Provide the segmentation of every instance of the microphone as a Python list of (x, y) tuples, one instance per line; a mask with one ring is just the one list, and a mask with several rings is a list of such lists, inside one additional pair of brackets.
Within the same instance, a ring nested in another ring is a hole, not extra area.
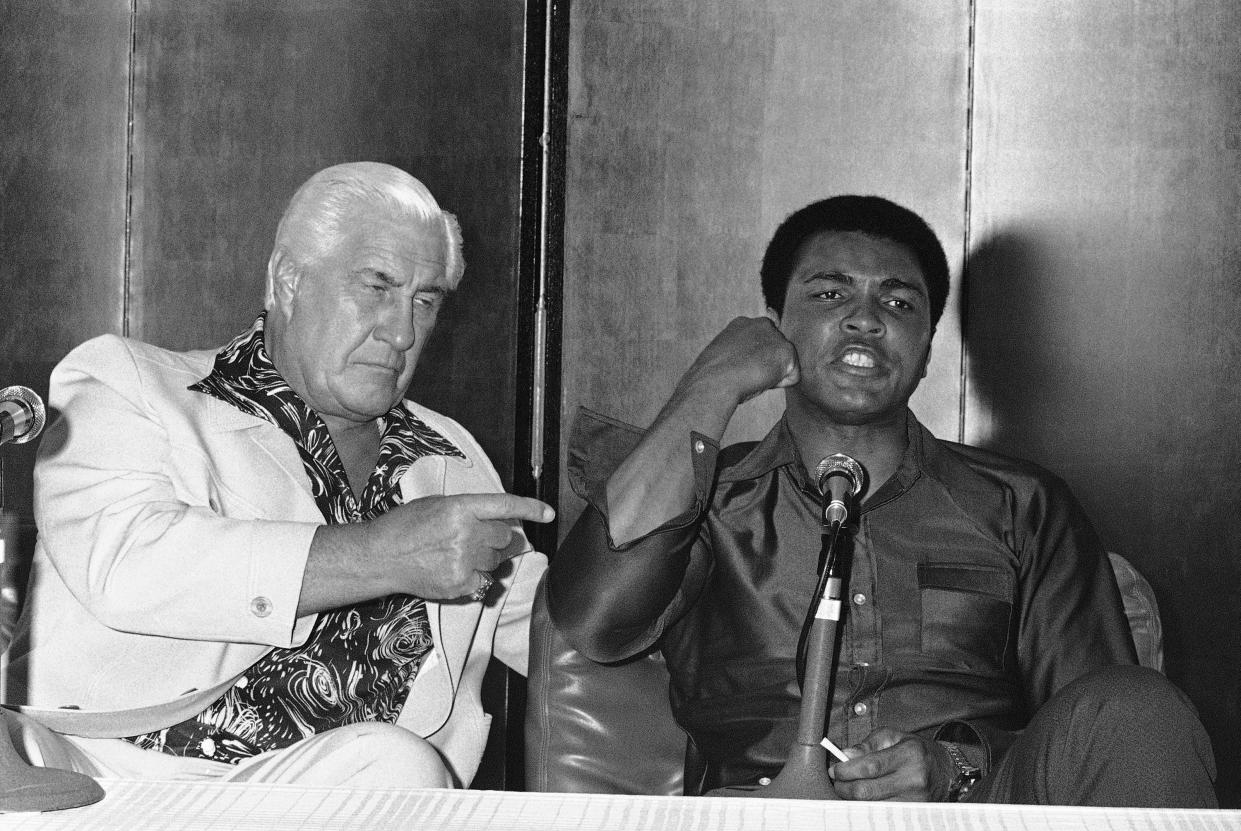
[(830, 527), (844, 523), (848, 513), (846, 497), (858, 495), (864, 484), (864, 472), (859, 463), (847, 455), (838, 453), (825, 458), (817, 465), (815, 473), (820, 493), (825, 497), (824, 514), (824, 524)]
[(11, 443), (19, 444), (31, 441), (39, 435), (45, 425), (46, 415), (44, 404), (39, 396), (32, 390), (23, 386), (11, 386), (0, 390), (0, 445)]

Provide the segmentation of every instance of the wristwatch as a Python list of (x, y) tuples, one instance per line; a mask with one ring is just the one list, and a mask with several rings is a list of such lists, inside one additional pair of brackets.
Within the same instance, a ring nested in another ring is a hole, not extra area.
[(981, 769), (971, 763), (960, 749), (956, 743), (941, 741), (940, 744), (945, 748), (955, 767), (955, 774), (949, 785), (947, 801), (952, 802), (958, 802), (965, 798), (974, 784), (982, 777)]

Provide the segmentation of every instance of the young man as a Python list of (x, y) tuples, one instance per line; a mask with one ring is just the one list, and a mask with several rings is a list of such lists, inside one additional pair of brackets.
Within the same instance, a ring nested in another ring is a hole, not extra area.
[[(813, 473), (821, 459), (842, 452), (859, 462), (867, 474), (853, 541), (843, 639), (827, 733), (851, 758), (833, 766), (834, 794), (844, 798), (1154, 805), (1214, 805), (1210, 745), (1187, 700), (1158, 673), (1139, 668), (1106, 552), (1063, 483), (1032, 464), (934, 438), (906, 407), (926, 368), (933, 333), (948, 294), (948, 266), (936, 236), (916, 214), (881, 198), (846, 196), (817, 202), (793, 214), (776, 230), (761, 268), (768, 317), (734, 320), (701, 353), (645, 435), (588, 415), (580, 426), (571, 477), (589, 505), (560, 549), (549, 576), (548, 606), (553, 620), (584, 655), (603, 662), (625, 658), (659, 641), (670, 669), (673, 712), (691, 740), (686, 792), (760, 784), (778, 773), (792, 744), (800, 706), (795, 654), (818, 570), (823, 499)], [(786, 414), (762, 442), (716, 449), (738, 404), (773, 387), (785, 389)]]

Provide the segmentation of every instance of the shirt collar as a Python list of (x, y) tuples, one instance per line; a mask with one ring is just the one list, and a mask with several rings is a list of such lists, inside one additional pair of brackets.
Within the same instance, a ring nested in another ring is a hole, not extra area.
[(786, 417), (782, 416), (763, 439), (752, 447), (736, 462), (720, 470), (719, 481), (724, 482), (745, 481), (759, 478), (780, 467), (790, 466), (797, 481), (802, 485), (806, 480), (805, 472), (799, 461), (795, 443), (788, 427)]
[(377, 421), (381, 435), (380, 454), (375, 470), (367, 483), (356, 483), (357, 496), (351, 488), (324, 421), (285, 381), (266, 352), (264, 338), (265, 311), (246, 332), (239, 335), (218, 353), (211, 373), (188, 389), (215, 397), (245, 413), (267, 421), (284, 431), (296, 445), (319, 508), (330, 523), (348, 522), (385, 511), (400, 500), (399, 480), (416, 458), (433, 455), (464, 458), (464, 454), (450, 440), (418, 418), (399, 401)]
[[(732, 482), (753, 480), (764, 476), (779, 468), (787, 467), (795, 483), (805, 491), (815, 493), (818, 489), (811, 484), (799, 457), (795, 441), (788, 426), (786, 416), (782, 416), (763, 439), (754, 445), (737, 461), (724, 467), (719, 474), (719, 482)], [(870, 494), (866, 501), (867, 509), (889, 501), (912, 487), (921, 474), (926, 458), (925, 429), (911, 411), (906, 409), (907, 445), (897, 470), (891, 478)]]
[(210, 395), (250, 415), (269, 421), (297, 439), (297, 424), (306, 418), (308, 407), (282, 377), (265, 350), (264, 331), (266, 312), (261, 312), (249, 329), (233, 338), (216, 356), (211, 372), (205, 377), (189, 387), (190, 390)]

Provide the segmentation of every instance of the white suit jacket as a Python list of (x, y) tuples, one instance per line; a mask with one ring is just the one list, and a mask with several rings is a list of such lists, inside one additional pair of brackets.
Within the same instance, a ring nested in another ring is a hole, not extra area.
[[(11, 696), (24, 712), (60, 733), (99, 737), (131, 736), (166, 727), (200, 712), (271, 648), (304, 644), (315, 616), (296, 617), (301, 581), (312, 537), (324, 520), (316, 506), (295, 444), (281, 430), (208, 395), (186, 389), (212, 371), (214, 351), (172, 352), (114, 336), (101, 336), (72, 351), (52, 373), (49, 407), (58, 416), (42, 440), (35, 472), (34, 509), (39, 532), (26, 605), (10, 653)], [(470, 783), (483, 752), (490, 722), (479, 701), (481, 681), (491, 653), (524, 675), (527, 669), (529, 613), (535, 587), (547, 564), (518, 531), (513, 544), (521, 553), (502, 571), (486, 602), (427, 602), (434, 647), (417, 676), (398, 722), (438, 746), (460, 784)], [(399, 483), (405, 501), (429, 495), (502, 491), (502, 484), (480, 447), (460, 424), (408, 401), (409, 410), (460, 448), (467, 458), (432, 456), (418, 459)]]

